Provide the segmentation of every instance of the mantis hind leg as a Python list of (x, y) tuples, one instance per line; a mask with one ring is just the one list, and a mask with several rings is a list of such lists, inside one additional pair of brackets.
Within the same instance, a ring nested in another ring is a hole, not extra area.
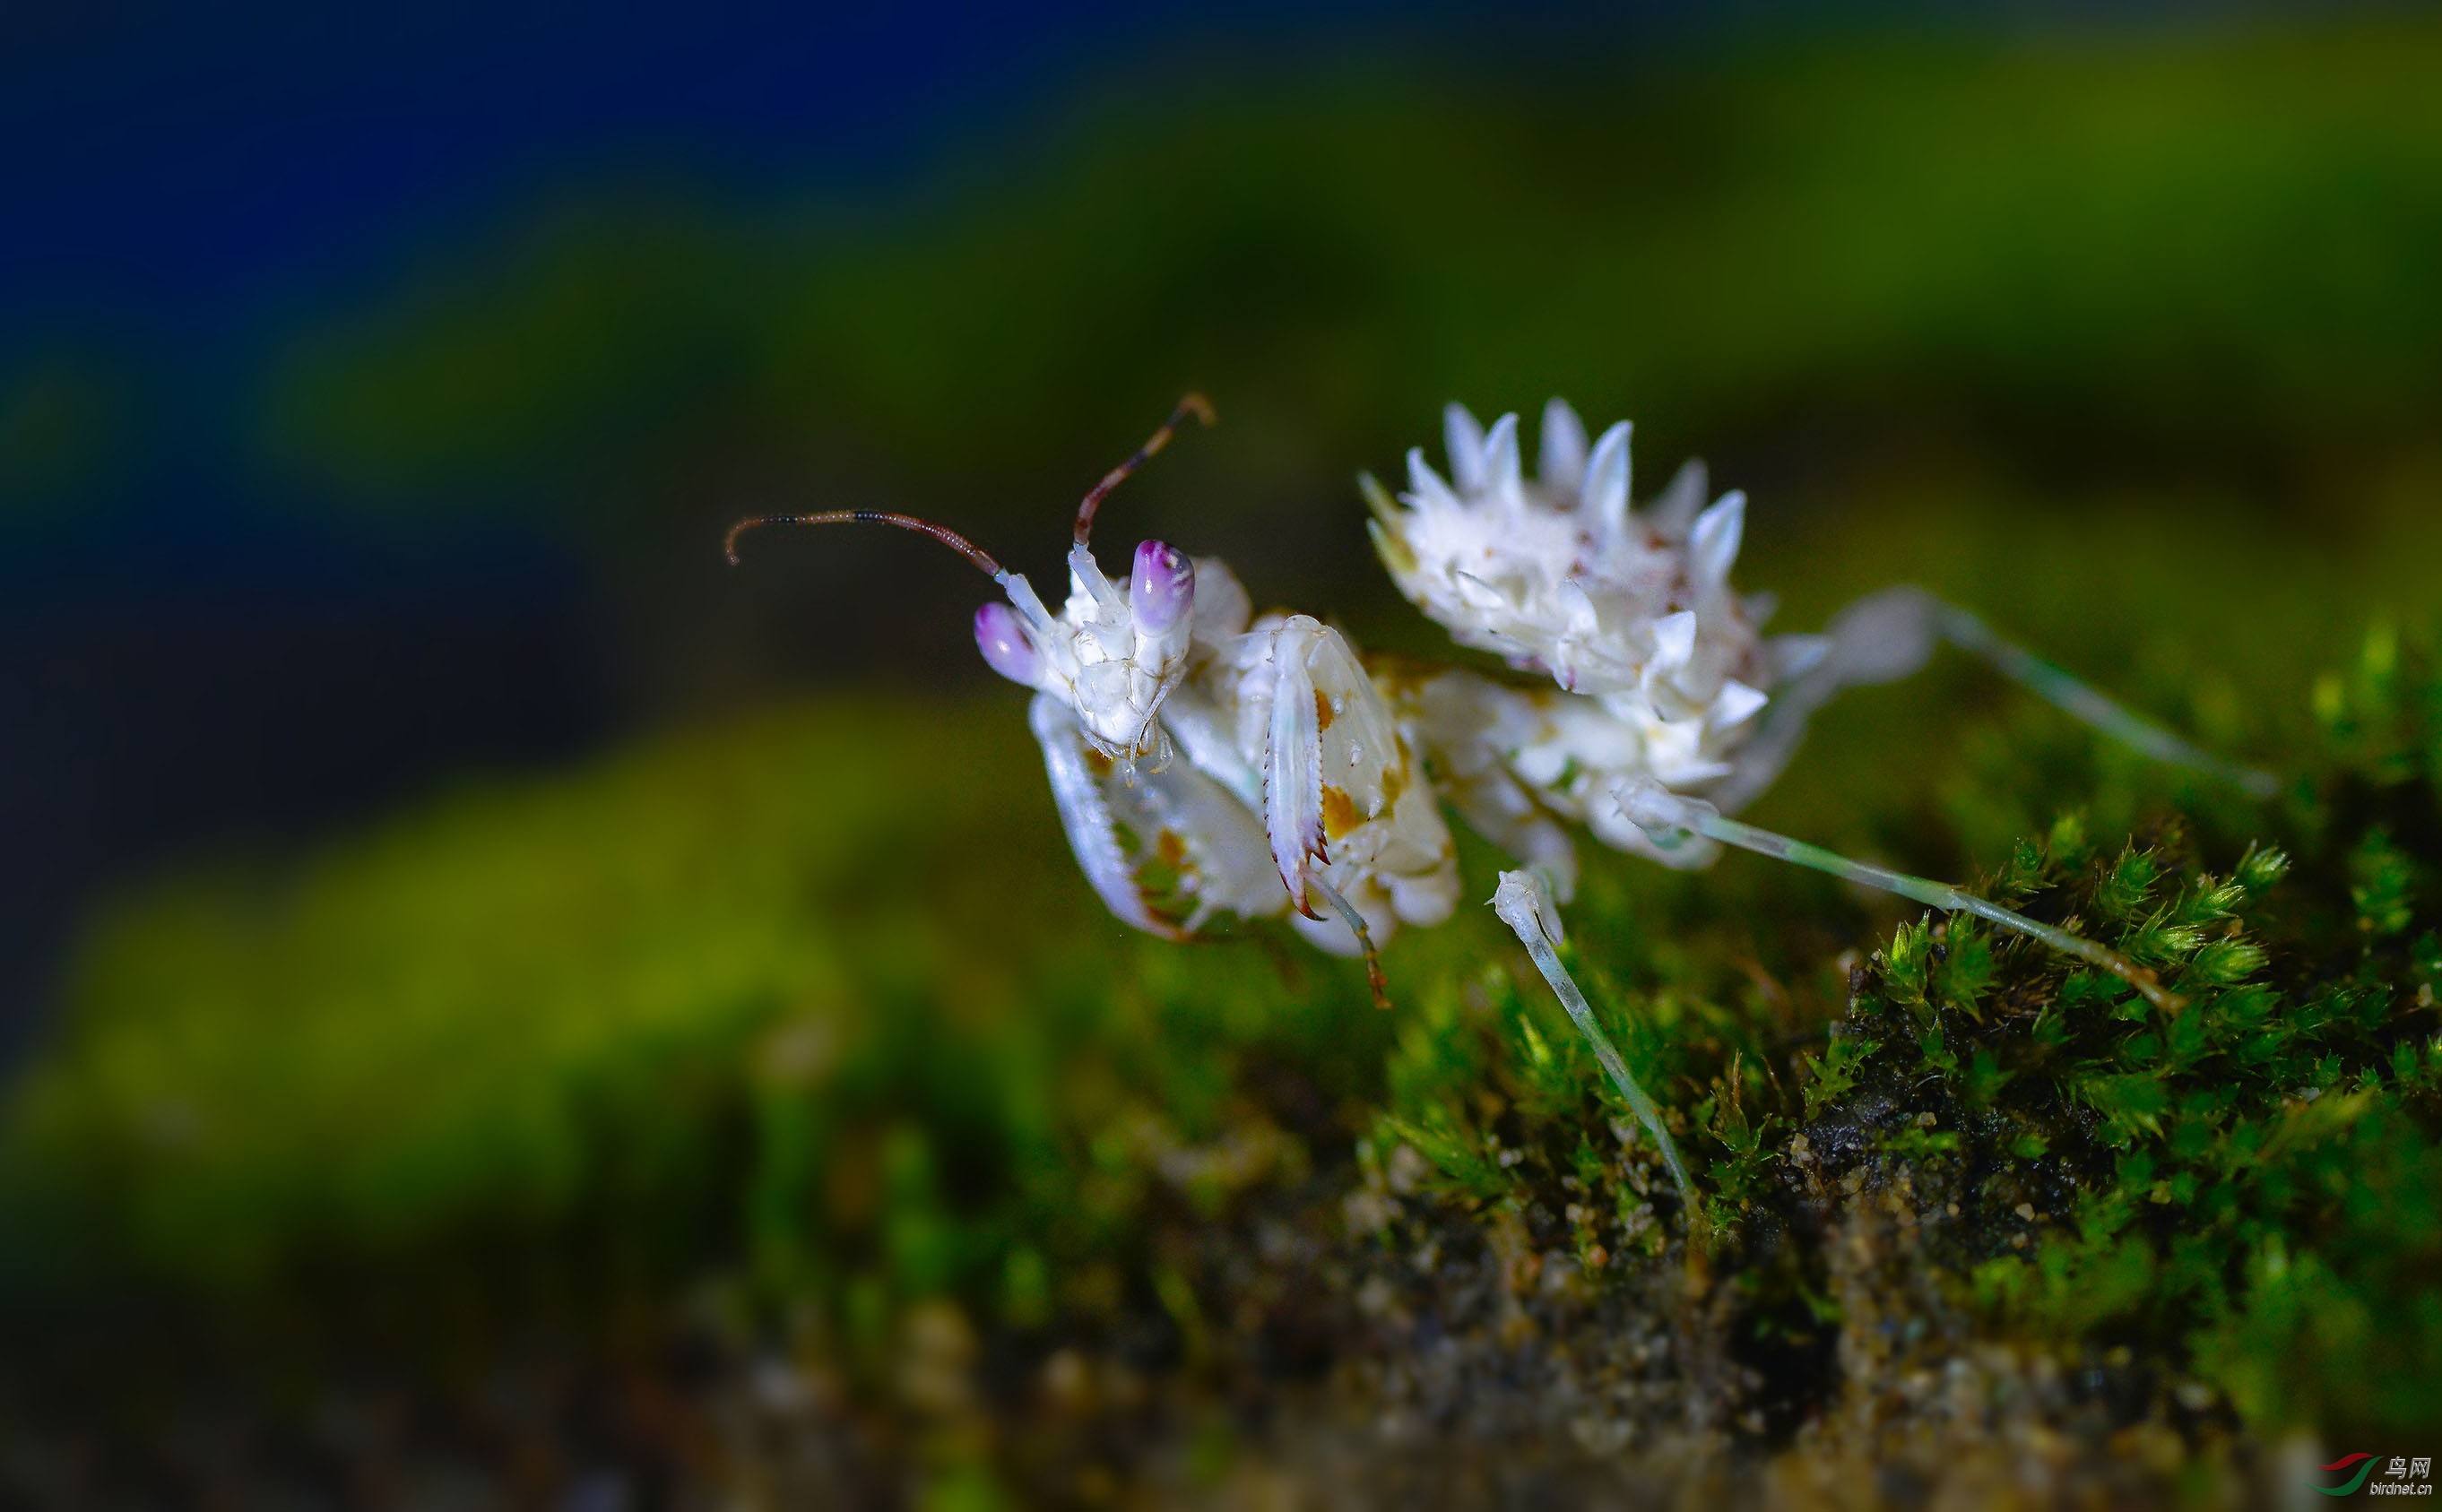
[(1688, 833), (1798, 865), (1946, 911), (1969, 913), (2035, 939), (2055, 950), (2098, 966), (2127, 982), (2158, 1008), (2176, 1012), (2185, 1000), (2162, 986), (2156, 974), (2100, 943), (2024, 916), (1952, 885), (1851, 859), (1812, 845), (1723, 816), (1712, 804), (1677, 795), (1652, 783), (1623, 786), (1617, 796), (1627, 815), (1660, 840)]
[(2156, 760), (2196, 770), (2232, 783), (2259, 799), (2271, 796), (2279, 786), (2270, 773), (2229, 761), (2125, 709), (2054, 665), (1995, 634), (1981, 620), (1964, 610), (1944, 605), (1939, 607), (1942, 637), (1953, 645), (1979, 656), (2006, 675), (2084, 722)]
[(1845, 688), (1896, 682), (1923, 668), (1942, 642), (1966, 650), (2083, 722), (2152, 758), (2227, 780), (2258, 798), (2270, 796), (2278, 785), (2271, 774), (2222, 758), (2123, 707), (2052, 664), (1998, 636), (1977, 617), (1913, 587), (1898, 587), (1868, 595), (1839, 612), (1827, 628), (1819, 660), (1774, 694), (1760, 726), (1737, 759), (1737, 769), (1710, 794), (1716, 808), (1733, 813), (1768, 789), (1793, 758), (1813, 713)]

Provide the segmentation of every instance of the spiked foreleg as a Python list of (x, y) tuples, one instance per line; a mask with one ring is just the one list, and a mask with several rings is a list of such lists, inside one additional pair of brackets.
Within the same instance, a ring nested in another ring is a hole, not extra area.
[(1368, 956), (1400, 924), (1440, 923), (1456, 904), (1455, 852), (1431, 793), (1379, 693), (1339, 633), (1304, 615), (1260, 628), (1241, 644), (1239, 699), (1242, 730), (1254, 734), (1260, 746), (1265, 827), (1279, 874), (1298, 916), (1291, 920), (1315, 943), (1337, 954)]
[(1127, 773), (1091, 742), (1065, 703), (1051, 695), (1038, 694), (1030, 707), (1030, 721), (1044, 752), (1048, 774), (1066, 834), (1086, 879), (1115, 916), (1135, 927), (1172, 940), (1192, 938), (1216, 918), (1254, 918), (1279, 915), (1288, 901), (1271, 868), (1264, 836), (1252, 814), (1227, 790), (1189, 763), (1175, 763), (1163, 771)]

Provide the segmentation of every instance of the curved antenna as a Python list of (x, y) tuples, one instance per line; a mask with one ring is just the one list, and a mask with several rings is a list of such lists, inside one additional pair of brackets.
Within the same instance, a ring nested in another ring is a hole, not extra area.
[(1081, 547), (1088, 544), (1094, 519), (1104, 498), (1142, 465), (1162, 450), (1187, 417), (1194, 414), (1207, 428), (1216, 424), (1217, 416), (1210, 402), (1195, 392), (1184, 394), (1169, 417), (1135, 453), (1106, 474), (1081, 501), (1075, 524), (1074, 542)]
[(740, 535), (751, 529), (767, 525), (819, 525), (854, 522), (884, 524), (923, 534), (960, 553), (984, 573), (998, 581), (1009, 575), (992, 556), (951, 529), (917, 518), (890, 512), (867, 510), (847, 510), (807, 515), (753, 517), (739, 520), (729, 529), (723, 539), (723, 551), (731, 566), (739, 565), (736, 543)]

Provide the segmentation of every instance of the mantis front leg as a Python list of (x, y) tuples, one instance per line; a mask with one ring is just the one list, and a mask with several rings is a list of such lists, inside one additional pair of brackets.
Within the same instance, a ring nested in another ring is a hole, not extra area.
[(1455, 905), (1458, 884), (1455, 850), (1432, 792), (1380, 694), (1339, 632), (1302, 614), (1263, 625), (1240, 643), (1238, 694), (1241, 743), (1259, 750), (1265, 829), (1299, 930), (1326, 951), (1364, 956), (1380, 1001), (1378, 945), (1400, 924), (1431, 925), (1446, 920)]

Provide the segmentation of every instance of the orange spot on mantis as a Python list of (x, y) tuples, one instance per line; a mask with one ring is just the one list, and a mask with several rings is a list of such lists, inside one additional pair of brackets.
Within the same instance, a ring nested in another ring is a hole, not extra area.
[(1350, 794), (1341, 789), (1324, 785), (1321, 792), (1322, 815), (1326, 837), (1337, 840), (1354, 829), (1362, 820)]

